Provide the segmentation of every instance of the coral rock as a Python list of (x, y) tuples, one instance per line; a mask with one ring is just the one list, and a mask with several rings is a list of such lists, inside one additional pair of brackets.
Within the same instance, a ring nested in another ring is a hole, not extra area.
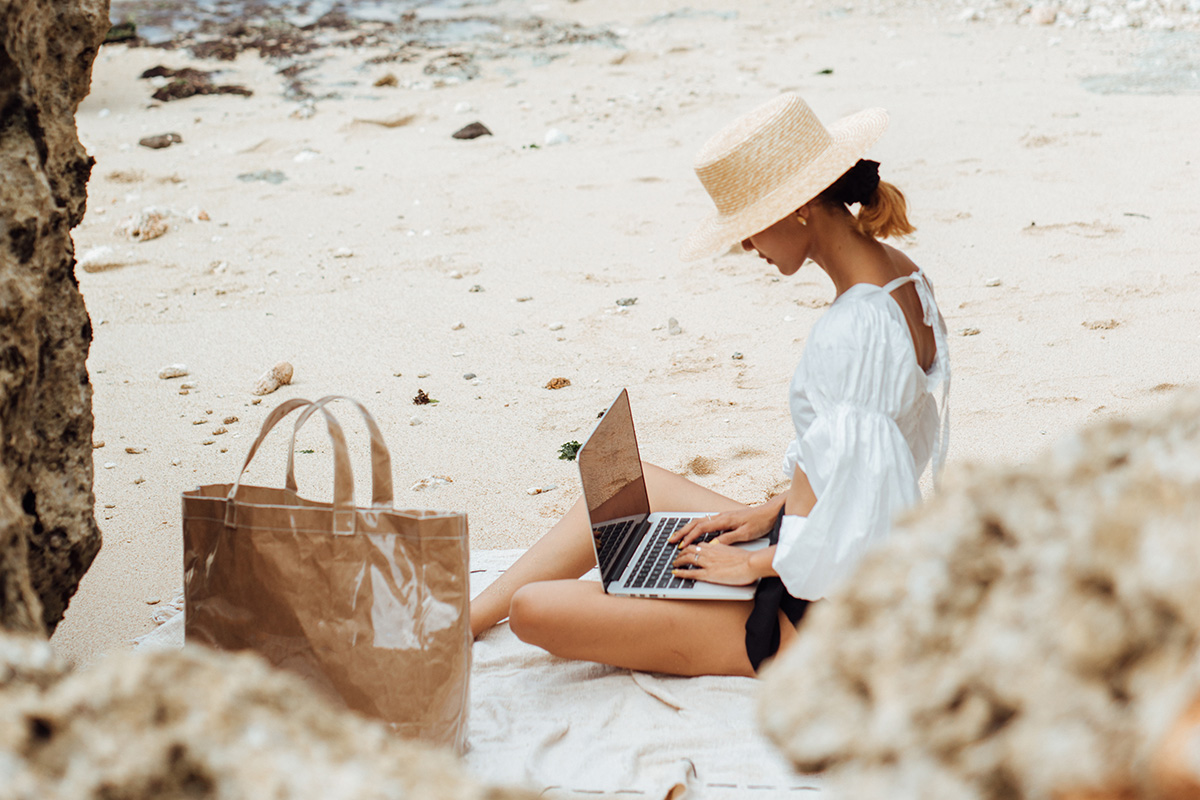
[(291, 383), (293, 376), (293, 366), (287, 362), (279, 362), (261, 376), (255, 384), (252, 391), (254, 395), (260, 396), (272, 393), (280, 387)]
[(929, 503), (906, 516), (835, 597), (813, 607), (795, 644), (768, 669), (760, 714), (767, 731), (801, 770), (828, 772), (830, 788), (852, 797), (886, 796), (894, 800), (1048, 798), (1096, 788), (1123, 787), (1149, 798), (1153, 749), (1200, 689), (1200, 582), (1196, 578), (1200, 557), (1200, 395), (1187, 395), (1166, 410), (1138, 419), (1107, 422), (1068, 439), (1025, 468), (978, 468), (957, 474)]
[(93, 329), (75, 279), (74, 246), (69, 232), (82, 220), (93, 161), (77, 139), (74, 114), (89, 89), (92, 62), (109, 26), (107, 3), (96, 0), (25, 0), (0, 4), (0, 106), (3, 110), (0, 164), (0, 304), (0, 430), (4, 431), (0, 455), (0, 627), (34, 631), (54, 628), (102, 543), (93, 514), (91, 389), (86, 364)]
[(488, 787), (466, 776), (452, 753), (393, 737), (383, 725), (339, 709), (317, 696), (301, 678), (272, 669), (257, 656), (228, 654), (197, 648), (168, 652), (114, 654), (85, 672), (71, 673), (55, 659), (45, 641), (0, 633), (0, 771), (4, 797), (105, 797), (138, 800), (191, 797), (231, 798), (286, 797), (295, 800), (373, 800), (425, 797), (453, 800), (515, 800), (533, 795)]

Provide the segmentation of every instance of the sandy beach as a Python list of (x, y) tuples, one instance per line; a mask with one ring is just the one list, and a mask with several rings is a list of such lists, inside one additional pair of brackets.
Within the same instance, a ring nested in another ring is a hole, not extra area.
[[(1177, 31), (1151, 20), (1136, 29), (1064, 12), (1044, 25), (1026, 7), (834, 2), (552, 2), (532, 5), (505, 0), (458, 14), (508, 20), (490, 37), (415, 47), (366, 25), (318, 33), (324, 45), (304, 55), (197, 59), (185, 49), (107, 45), (96, 60), (91, 94), (77, 113), (80, 138), (95, 159), (86, 218), (75, 231), (78, 277), (93, 323), (96, 512), (105, 543), (53, 637), (56, 651), (81, 665), (131, 644), (181, 588), (180, 493), (197, 485), (233, 481), (266, 413), (285, 398), (344, 394), (360, 399), (376, 415), (392, 451), (398, 506), (466, 510), (474, 549), (525, 548), (580, 495), (575, 464), (557, 457), (563, 443), (585, 440), (598, 413), (628, 386), (644, 457), (744, 502), (760, 502), (782, 487), (781, 456), (792, 434), (785, 391), (809, 330), (833, 297), (833, 287), (815, 265), (783, 280), (758, 258), (737, 252), (685, 265), (675, 253), (711, 205), (691, 168), (693, 154), (725, 121), (788, 89), (800, 92), (825, 122), (872, 105), (888, 108), (892, 126), (870, 154), (908, 198), (917, 233), (899, 245), (931, 276), (950, 330), (954, 374), (948, 471), (973, 462), (1022, 462), (1089, 421), (1157, 405), (1176, 387), (1200, 383), (1199, 250), (1200, 37), (1192, 10), (1179, 6)], [(328, 498), (332, 471), (327, 434), (314, 421), (296, 437), (298, 480), (306, 496)], [(154, 101), (165, 80), (138, 77), (155, 66), (215, 71), (213, 81), (253, 92)], [(273, 435), (247, 472), (246, 481), (282, 486), (289, 426)], [(338, 406), (353, 447), (360, 498), (369, 499), (366, 438), (349, 406)], [(294, 365), (295, 381), (255, 403), (254, 381), (279, 360)], [(168, 230), (142, 242), (129, 237), (129, 220), (156, 208)], [(139, 145), (139, 139), (169, 132), (183, 140), (160, 150)], [(464, 141), (451, 134), (478, 120), (492, 134)], [(161, 368), (185, 364), (187, 375), (162, 380)], [(419, 390), (438, 402), (414, 405)]]

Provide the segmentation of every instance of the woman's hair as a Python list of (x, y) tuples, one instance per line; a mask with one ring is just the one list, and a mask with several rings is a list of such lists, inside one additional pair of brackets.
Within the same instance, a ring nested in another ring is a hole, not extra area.
[(860, 160), (819, 195), (818, 199), (830, 204), (836, 204), (846, 207), (857, 203), (861, 206), (856, 216), (852, 215), (856, 229), (864, 235), (877, 239), (913, 233), (916, 228), (907, 220), (905, 199), (902, 192), (895, 186), (879, 179), (878, 172), (879, 162)]

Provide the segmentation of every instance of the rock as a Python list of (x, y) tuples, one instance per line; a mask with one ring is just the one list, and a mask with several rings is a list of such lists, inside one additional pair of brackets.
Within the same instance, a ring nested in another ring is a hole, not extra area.
[(167, 133), (145, 137), (139, 140), (138, 145), (152, 149), (161, 149), (169, 147), (173, 144), (182, 143), (182, 137), (177, 133)]
[(87, 273), (96, 273), (124, 265), (125, 261), (115, 253), (112, 247), (102, 245), (90, 248), (77, 260), (77, 265)]
[(178, 363), (165, 366), (159, 370), (158, 375), (159, 379), (170, 379), (184, 377), (189, 374), (186, 364)]
[(544, 145), (551, 146), (563, 144), (570, 142), (570, 137), (562, 131), (556, 128), (552, 128), (547, 130), (544, 136)]
[(223, 425), (231, 425), (238, 422), (239, 418), (236, 416), (227, 416), (223, 418)]
[(1120, 325), (1120, 321), (1113, 319), (1109, 319), (1105, 320), (1098, 320), (1081, 323), (1084, 327), (1090, 330), (1110, 330), (1114, 329)]
[(463, 375), (464, 380), (468, 380), (468, 381), (476, 379), (476, 374), (472, 372), (468, 372)]
[(422, 420), (417, 416), (411, 417), (409, 422), (410, 426), (416, 426), (422, 424)]
[(153, 93), (152, 98), (161, 102), (187, 98), (196, 95), (221, 94), (231, 94), (251, 97), (252, 91), (240, 85), (215, 85), (211, 79), (212, 73), (191, 68), (173, 69), (160, 65), (144, 71), (140, 77), (144, 79), (166, 79), (161, 85), (155, 84), (157, 90)]
[(259, 170), (251, 172), (242, 173), (237, 176), (238, 180), (245, 182), (263, 181), (274, 185), (278, 185), (287, 180), (286, 174), (277, 170)]
[(454, 331), (462, 330), (465, 328), (465, 324), (460, 321), (451, 326), (451, 330)]
[(766, 671), (759, 713), (766, 730), (802, 772), (825, 770), (825, 788), (841, 797), (885, 796), (898, 800), (1068, 797), (1071, 790), (1128, 784), (1134, 797), (1155, 797), (1148, 775), (1154, 749), (1200, 689), (1200, 582), (1195, 579), (1200, 557), (1200, 395), (1187, 393), (1168, 407), (1138, 418), (1111, 420), (1071, 436), (1024, 467), (978, 467), (951, 475), (931, 500), (899, 521), (891, 537), (873, 550), (832, 601), (815, 605), (795, 643)]
[(545, 386), (546, 389), (555, 390), (566, 387), (571, 385), (571, 381), (569, 379), (562, 377), (557, 377), (550, 380)]
[(175, 651), (113, 653), (85, 671), (72, 672), (43, 640), (0, 633), (0, 722), (5, 796), (33, 798), (121, 798), (127, 800), (194, 797), (219, 798), (285, 797), (294, 800), (397, 800), (424, 797), (451, 800), (515, 800), (536, 795), (487, 786), (466, 775), (453, 753), (396, 737), (382, 724), (335, 707), (314, 692), (301, 678), (271, 668), (257, 655), (224, 653), (196, 647)]
[(981, 333), (980, 329), (976, 327), (964, 327), (958, 331), (959, 335), (964, 336), (973, 336), (977, 335)]
[(169, 225), (166, 214), (161, 210), (153, 208), (147, 208), (141, 212), (125, 219), (118, 225), (117, 232), (134, 241), (143, 242), (158, 238), (166, 234), (169, 230)]
[(389, 72), (374, 81), (373, 86), (378, 88), (387, 87), (394, 87), (398, 86), (398, 80), (395, 74)]
[(422, 491), (427, 489), (436, 488), (442, 485), (452, 483), (453, 479), (448, 476), (442, 475), (443, 476), (431, 475), (420, 479), (413, 484), (411, 488), (412, 491)]
[(484, 125), (480, 122), (476, 121), (469, 124), (461, 128), (452, 134), (452, 138), (463, 140), (469, 140), (484, 136), (489, 136), (494, 134)]
[(1002, 285), (1002, 279), (997, 277), (995, 278), (986, 279), (985, 286), (991, 288), (998, 287)]
[(556, 489), (556, 484), (543, 487), (531, 487), (526, 490), (528, 495), (534, 496), (552, 491)]
[(744, 356), (741, 352), (734, 352), (731, 357), (734, 360), (743, 360)]
[(82, 219), (86, 203), (86, 186), (94, 162), (78, 141), (74, 112), (89, 90), (93, 60), (110, 25), (106, 4), (92, 0), (24, 0), (0, 5), (0, 104), (3, 132), (0, 138), (0, 296), (3, 364), (0, 374), (0, 552), (0, 628), (36, 632), (53, 630), (102, 543), (94, 517), (91, 388), (86, 363), (93, 328), (75, 280), (74, 247), (70, 232)]
[(683, 332), (676, 318), (672, 317), (668, 319), (667, 329), (668, 335), (679, 335)]
[(475, 284), (470, 287), (468, 291), (472, 293), (479, 293), (485, 291), (483, 285)]
[(564, 327), (563, 323), (559, 322), (549, 324), (549, 331), (561, 331)]
[(211, 431), (211, 435), (214, 436), (222, 435), (228, 432), (225, 427), (219, 427)]
[(351, 248), (345, 247), (339, 247), (334, 251), (333, 256), (335, 258), (344, 259), (353, 257), (354, 252)]
[(289, 362), (281, 361), (276, 364), (257, 380), (252, 390), (253, 395), (261, 396), (272, 393), (282, 386), (290, 384), (293, 378), (293, 367)]
[(1030, 11), (1030, 17), (1033, 22), (1040, 25), (1051, 25), (1057, 20), (1057, 11), (1052, 7), (1044, 5), (1038, 5), (1032, 7)]
[(616, 300), (616, 305), (620, 307), (629, 307), (635, 305), (638, 299), (637, 297), (627, 297)]
[(145, 452), (144, 448), (138, 447), (130, 446), (125, 448), (125, 452), (132, 455), (141, 454)]

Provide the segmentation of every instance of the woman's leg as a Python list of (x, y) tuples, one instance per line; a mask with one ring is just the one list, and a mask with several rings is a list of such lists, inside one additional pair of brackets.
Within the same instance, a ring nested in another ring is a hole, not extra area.
[[(514, 594), (521, 587), (534, 582), (578, 578), (595, 565), (595, 556), (587, 510), (581, 497), (559, 521), (506, 571), (472, 601), (470, 609), (472, 633), (475, 637), (507, 617)], [(652, 464), (643, 463), (651, 511), (724, 511), (745, 507), (739, 503)]]
[(565, 580), (532, 583), (520, 588), (512, 599), (510, 624), (514, 633), (522, 640), (564, 658), (592, 661), (635, 670), (683, 675), (755, 675), (745, 649), (745, 623), (753, 604), (748, 601), (713, 601), (646, 599), (607, 595), (597, 582)]

